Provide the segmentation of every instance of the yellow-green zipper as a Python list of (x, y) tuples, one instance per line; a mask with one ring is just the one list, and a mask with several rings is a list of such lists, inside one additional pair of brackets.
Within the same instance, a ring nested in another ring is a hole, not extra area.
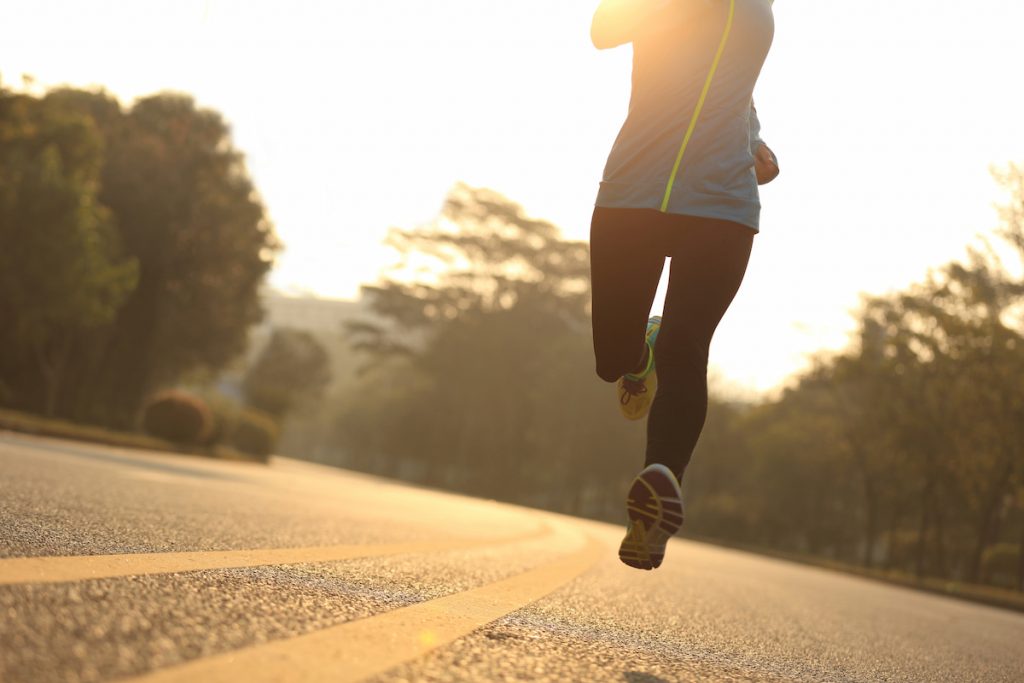
[(735, 10), (735, 0), (730, 0), (729, 11), (724, 31), (714, 59), (680, 148), (674, 165), (668, 181), (660, 211), (667, 212), (669, 202), (673, 186), (685, 152), (693, 134), (712, 82), (731, 32)]

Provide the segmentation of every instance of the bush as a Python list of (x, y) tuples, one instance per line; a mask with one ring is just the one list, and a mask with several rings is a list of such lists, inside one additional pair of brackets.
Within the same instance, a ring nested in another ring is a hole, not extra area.
[(983, 574), (987, 583), (1007, 588), (1016, 588), (1019, 557), (1020, 550), (1017, 544), (1003, 542), (989, 547), (985, 550), (982, 558)]
[(242, 452), (259, 457), (264, 460), (268, 459), (275, 448), (279, 433), (279, 428), (276, 422), (270, 415), (254, 409), (246, 409), (237, 414), (232, 434), (231, 445)]
[(209, 408), (212, 418), (212, 424), (206, 444), (213, 446), (218, 444), (229, 445), (241, 407), (236, 401), (216, 391), (203, 391), (198, 394)]
[(188, 445), (203, 444), (208, 441), (213, 429), (213, 419), (210, 409), (201, 399), (191, 394), (177, 390), (168, 390), (156, 393), (147, 402), (143, 410), (142, 427), (147, 434), (178, 444)]

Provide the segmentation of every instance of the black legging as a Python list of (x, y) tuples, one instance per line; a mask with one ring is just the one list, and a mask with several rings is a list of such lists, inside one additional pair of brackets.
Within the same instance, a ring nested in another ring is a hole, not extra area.
[(730, 221), (661, 213), (652, 209), (595, 208), (591, 229), (591, 265), (593, 304), (593, 337), (598, 376), (610, 383), (637, 369), (643, 357), (646, 324), (667, 256), (672, 258), (662, 325), (654, 350), (658, 387), (647, 422), (646, 464), (664, 463), (681, 478), (704, 425), (707, 409), (707, 368), (709, 343), (717, 326), (739, 288), (749, 260), (754, 233), (750, 228)]

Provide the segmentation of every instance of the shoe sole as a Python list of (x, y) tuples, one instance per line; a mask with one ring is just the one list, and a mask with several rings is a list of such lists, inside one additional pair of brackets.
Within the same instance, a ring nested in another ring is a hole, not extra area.
[(622, 562), (632, 567), (649, 570), (659, 567), (663, 561), (667, 542), (680, 528), (684, 518), (682, 504), (674, 478), (670, 471), (663, 466), (655, 465), (645, 469), (634, 479), (627, 497), (627, 512), (630, 524), (627, 533), (620, 546), (619, 557)]

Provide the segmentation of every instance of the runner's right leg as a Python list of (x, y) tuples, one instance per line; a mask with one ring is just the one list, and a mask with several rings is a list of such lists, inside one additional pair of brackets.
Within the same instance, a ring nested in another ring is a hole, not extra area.
[(662, 326), (657, 340), (656, 363), (659, 386), (648, 418), (647, 431), (646, 464), (660, 463), (669, 468), (680, 481), (702, 430), (707, 412), (707, 369), (709, 348), (714, 332), (741, 285), (751, 252), (755, 232), (745, 226), (727, 221), (685, 216), (667, 216), (666, 223), (667, 252), (673, 257)]

